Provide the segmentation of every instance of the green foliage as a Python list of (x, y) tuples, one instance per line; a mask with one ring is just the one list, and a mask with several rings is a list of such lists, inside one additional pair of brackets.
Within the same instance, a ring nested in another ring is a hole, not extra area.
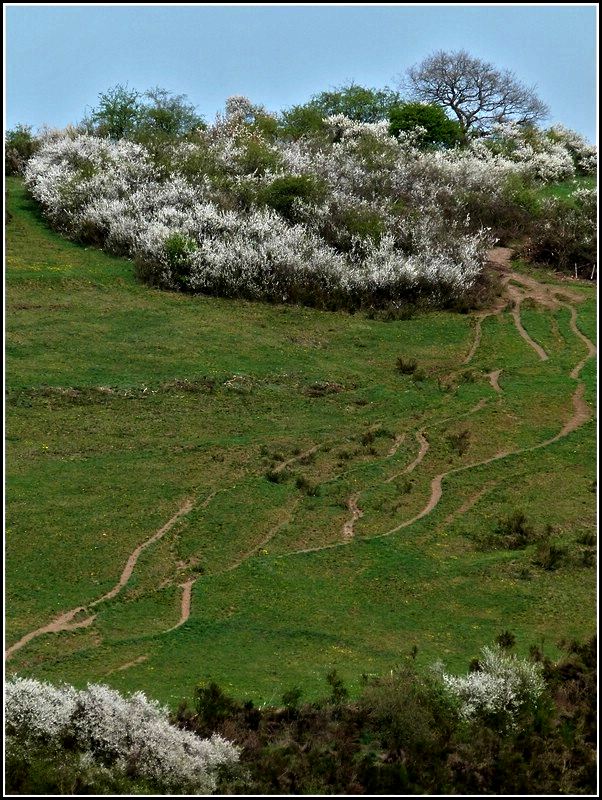
[(279, 123), (279, 132), (286, 139), (288, 138), (296, 140), (303, 136), (314, 136), (325, 133), (324, 116), (322, 112), (316, 107), (309, 105), (295, 105), (281, 113)]
[[(400, 642), (418, 643), (420, 659), (434, 660), (447, 648), (454, 667), (473, 655), (482, 636), (497, 635), (500, 619), (514, 631), (519, 646), (540, 633), (552, 644), (562, 635), (589, 633), (595, 614), (595, 571), (566, 558), (554, 573), (532, 564), (537, 549), (480, 551), (472, 546), (476, 531), (490, 531), (515, 508), (525, 508), (539, 529), (548, 521), (567, 533), (553, 543), (567, 545), (595, 529), (596, 437), (591, 423), (547, 446), (524, 450), (557, 434), (572, 416), (575, 381), (569, 374), (587, 350), (571, 330), (569, 308), (523, 312), (523, 323), (538, 341), (557, 342), (553, 357), (541, 362), (518, 335), (510, 310), (483, 318), (480, 343), (470, 364), (477, 378), (472, 383), (459, 380), (476, 335), (475, 318), (439, 312), (385, 323), (381, 318), (151, 291), (135, 283), (131, 262), (72, 244), (49, 232), (16, 178), (8, 181), (11, 220), (6, 241), (6, 401), (7, 491), (6, 526), (7, 644), (46, 624), (62, 611), (92, 602), (114, 587), (130, 554), (168, 521), (188, 496), (198, 502), (193, 512), (142, 554), (129, 585), (104, 606), (93, 626), (34, 638), (7, 662), (7, 668), (74, 680), (109, 674), (115, 685), (147, 690), (176, 705), (183, 687), (211, 676), (230, 692), (264, 703), (290, 685), (300, 685), (310, 700), (324, 690), (320, 664), (336, 668), (354, 696), (361, 671), (381, 672), (398, 657)], [(443, 496), (432, 513), (394, 534), (379, 536), (420, 513), (430, 496), (432, 478), (450, 468), (446, 432), (460, 429), (470, 416), (470, 465), (443, 478)], [(578, 330), (594, 340), (596, 332), (596, 286), (576, 281), (570, 288), (585, 299), (576, 305)], [(299, 460), (281, 484), (265, 480), (270, 459), (282, 463), (319, 444), (312, 464)], [(180, 618), (181, 584), (201, 570), (203, 577), (193, 588), (190, 622), (165, 634)], [(359, 493), (357, 505), (364, 512), (350, 541), (341, 547), (341, 533), (350, 516), (348, 498)], [(420, 383), (402, 378), (394, 365), (399, 354), (419, 364), (427, 377)], [(388, 440), (363, 436), (380, 425), (404, 439), (392, 456)], [(565, 293), (568, 285), (550, 274), (525, 271), (525, 276)], [(595, 359), (582, 372), (587, 399), (595, 404)], [(406, 475), (420, 450), (416, 431), (424, 431), (430, 445), (427, 457)], [(315, 497), (296, 488), (301, 463), (305, 478), (322, 491)], [(502, 393), (494, 392), (486, 375), (500, 366)], [(233, 386), (253, 386), (253, 391), (239, 395)], [(503, 450), (511, 456), (482, 463)], [(148, 660), (120, 671), (145, 653)], [(442, 392), (440, 377), (456, 388)], [(261, 462), (261, 446), (272, 456)]]
[(296, 686), (284, 692), (282, 696), (282, 703), (289, 712), (293, 712), (297, 710), (299, 702), (303, 694), (303, 691), (300, 687)]
[(255, 174), (260, 176), (268, 172), (273, 172), (277, 170), (281, 162), (281, 158), (277, 151), (270, 147), (265, 138), (261, 134), (245, 138), (242, 144), (242, 155), (237, 159), (243, 173), (249, 175)]
[[(543, 690), (535, 703), (523, 703), (513, 726), (506, 725), (503, 716), (487, 714), (461, 721), (458, 702), (444, 687), (434, 671), (417, 668), (415, 660), (396, 666), (381, 677), (368, 678), (358, 698), (350, 703), (338, 690), (340, 683), (335, 669), (326, 678), (335, 695), (312, 703), (299, 704), (301, 693), (297, 687), (283, 694), (284, 709), (267, 706), (250, 713), (243, 704), (230, 700), (232, 712), (217, 724), (218, 732), (242, 747), (240, 772), (222, 777), (217, 792), (225, 794), (371, 794), (523, 794), (592, 793), (596, 784), (596, 637), (585, 642), (565, 645), (568, 654), (555, 663), (548, 660), (535, 670), (535, 664), (515, 661), (512, 656), (500, 652), (501, 663), (544, 677)], [(180, 709), (174, 721), (189, 729), (204, 732), (204, 722)], [(507, 630), (500, 637), (509, 649), (513, 636)]]
[(58, 752), (55, 746), (40, 741), (36, 743), (29, 742), (26, 748), (7, 748), (4, 761), (5, 777), (5, 789), (9, 794), (30, 795), (122, 795), (135, 794), (148, 788), (139, 780), (116, 770), (111, 770), (83, 758), (81, 753), (72, 751), (67, 747)]
[(188, 282), (190, 273), (189, 260), (190, 253), (196, 249), (196, 243), (190, 238), (178, 233), (174, 233), (167, 238), (164, 243), (164, 247), (167, 259), (173, 274), (181, 287), (185, 288)]
[(501, 648), (509, 650), (515, 646), (516, 642), (516, 636), (508, 630), (505, 630), (496, 637), (495, 640), (496, 644)]
[(197, 114), (194, 106), (188, 102), (186, 95), (176, 95), (164, 88), (156, 87), (146, 91), (143, 95), (145, 101), (140, 109), (136, 134), (137, 140), (143, 140), (154, 137), (163, 138), (179, 138), (184, 137), (206, 127), (203, 118)]
[(194, 693), (194, 706), (196, 711), (198, 728), (208, 732), (215, 731), (238, 706), (234, 700), (226, 695), (222, 688), (214, 680), (197, 686)]
[(160, 87), (154, 87), (143, 93), (129, 88), (125, 85), (118, 84), (99, 94), (98, 104), (81, 123), (82, 127), (91, 134), (116, 140), (130, 138), (146, 143), (185, 137), (206, 126), (202, 117), (197, 114), (193, 105), (188, 102), (186, 95), (176, 95), (168, 90)]
[(375, 212), (365, 209), (356, 209), (350, 208), (341, 213), (341, 220), (345, 228), (353, 241), (354, 236), (363, 239), (369, 238), (377, 245), (386, 229), (384, 222), (380, 216)]
[(402, 132), (406, 133), (415, 131), (418, 126), (426, 130), (418, 137), (418, 145), (424, 148), (439, 146), (449, 148), (464, 142), (465, 138), (459, 123), (448, 118), (443, 108), (438, 105), (415, 102), (413, 103), (405, 103), (397, 107), (392, 108), (389, 115), (389, 130), (392, 136), (398, 136)]
[(400, 355), (397, 359), (397, 367), (400, 373), (405, 374), (412, 375), (417, 371), (418, 367), (418, 362), (413, 358), (408, 358)]
[(452, 201), (460, 204), (470, 218), (471, 224), (488, 227), (496, 237), (500, 246), (507, 246), (526, 236), (531, 228), (542, 215), (541, 190), (531, 181), (522, 176), (514, 175), (500, 181), (499, 191), (495, 197), (476, 190), (466, 191), (461, 189)]
[[(203, 737), (215, 732), (240, 747), (240, 763), (219, 769), (214, 793), (261, 796), (293, 794), (310, 795), (471, 795), (476, 794), (565, 795), (596, 794), (597, 701), (597, 641), (595, 635), (584, 641), (561, 642), (564, 655), (555, 662), (545, 658), (536, 671), (533, 663), (515, 661), (512, 656), (499, 651), (500, 666), (510, 666), (543, 676), (543, 690), (535, 703), (523, 703), (513, 726), (507, 726), (499, 715), (483, 714), (460, 721), (458, 704), (439, 680), (437, 671), (420, 669), (414, 660), (396, 666), (381, 677), (366, 678), (360, 696), (351, 703), (335, 669), (327, 674), (331, 696), (301, 705), (301, 688), (294, 687), (283, 694), (283, 709), (267, 705), (257, 709), (251, 701), (236, 700), (211, 680), (195, 687), (193, 707), (184, 699), (169, 720), (171, 725)], [(166, 787), (143, 779), (134, 752), (127, 769), (109, 769), (82, 755), (68, 736), (58, 747), (42, 740), (8, 748), (5, 759), (5, 788), (9, 794), (168, 794)], [(509, 648), (512, 635), (506, 630), (501, 637)]]
[(495, 532), (503, 546), (512, 550), (522, 549), (538, 541), (540, 536), (536, 531), (533, 524), (522, 510), (516, 510), (506, 518), (499, 520)]
[(447, 741), (457, 724), (454, 704), (428, 676), (419, 673), (413, 662), (393, 668), (389, 675), (370, 682), (362, 694), (360, 701), (360, 708), (366, 718), (366, 725), (379, 742), (380, 746), (392, 756), (399, 756), (404, 752), (422, 752), (426, 755), (437, 743)]
[(39, 140), (33, 135), (31, 126), (19, 124), (13, 129), (7, 131), (5, 135), (5, 176), (22, 175), (25, 165), (30, 157), (35, 154), (39, 147)]
[(339, 705), (349, 697), (349, 690), (345, 687), (343, 679), (339, 676), (336, 669), (332, 669), (327, 675), (326, 678), (327, 682), (331, 688), (330, 702), (335, 705)]
[(391, 108), (397, 105), (401, 99), (399, 93), (387, 87), (383, 89), (366, 88), (352, 82), (314, 95), (306, 105), (308, 109), (317, 111), (324, 117), (332, 116), (341, 114), (354, 121), (370, 123), (377, 122), (387, 119)]
[(258, 202), (272, 208), (291, 222), (295, 221), (297, 204), (298, 202), (309, 204), (320, 201), (324, 194), (325, 188), (311, 175), (284, 175), (273, 180), (268, 186), (261, 190), (258, 196)]
[(306, 476), (299, 475), (296, 480), (296, 487), (301, 491), (307, 495), (317, 497), (320, 493), (320, 489), (319, 484), (315, 484), (310, 481)]
[(451, 448), (460, 456), (465, 455), (468, 451), (470, 446), (471, 434), (469, 428), (463, 428), (459, 431), (454, 433), (450, 433), (447, 438)]
[(560, 545), (551, 542), (547, 535), (543, 541), (539, 542), (537, 548), (533, 561), (533, 563), (543, 569), (552, 571), (558, 569), (561, 564), (565, 559), (567, 554), (566, 548)]
[(142, 106), (140, 101), (141, 95), (137, 90), (129, 89), (126, 85), (118, 84), (99, 94), (98, 105), (92, 109), (89, 116), (81, 124), (95, 135), (116, 140), (131, 136), (136, 130), (139, 123)]

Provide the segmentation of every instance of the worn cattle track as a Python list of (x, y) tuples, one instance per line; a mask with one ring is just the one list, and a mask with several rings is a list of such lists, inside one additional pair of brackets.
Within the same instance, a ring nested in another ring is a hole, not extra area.
[[(512, 251), (508, 248), (495, 248), (489, 252), (487, 266), (499, 272), (504, 292), (491, 308), (477, 315), (474, 341), (463, 363), (470, 363), (481, 342), (481, 323), (486, 317), (501, 313), (510, 306), (517, 331), (544, 362), (549, 356), (542, 347), (530, 337), (520, 321), (520, 308), (523, 301), (529, 299), (554, 311), (561, 307), (569, 308), (571, 314), (570, 327), (575, 336), (583, 342), (588, 352), (571, 372), (570, 377), (576, 381), (585, 363), (597, 354), (596, 347), (577, 327), (575, 305), (582, 301), (582, 296), (568, 288), (546, 285), (513, 270), (511, 264)], [(5, 660), (9, 660), (17, 651), (33, 639), (44, 634), (73, 630), (91, 625), (96, 617), (88, 611), (102, 602), (115, 597), (131, 577), (141, 552), (162, 537), (183, 517), (197, 506), (207, 506), (218, 492), (214, 492), (202, 502), (187, 499), (164, 526), (132, 552), (116, 585), (107, 593), (87, 606), (73, 609), (62, 614), (50, 623), (27, 634), (5, 651)], [(574, 431), (590, 419), (591, 411), (584, 397), (585, 385), (580, 381), (573, 395), (574, 413), (557, 434), (548, 440), (527, 448), (498, 453), (482, 461), (448, 470), (432, 477), (429, 501), (415, 516), (374, 537), (378, 538), (391, 535), (412, 524), (430, 513), (437, 505), (443, 493), (443, 481), (449, 475), (511, 456), (545, 447)], [(326, 545), (292, 551), (289, 555), (313, 552), (344, 546), (354, 537), (354, 524), (364, 514), (358, 504), (361, 491), (348, 498), (348, 507), (352, 517), (344, 524), (339, 541)], [(180, 627), (189, 620), (193, 586), (198, 578), (189, 578), (186, 582), (178, 584), (182, 591), (180, 620), (168, 632)], [(227, 572), (236, 568), (263, 547), (291, 517), (296, 506), (296, 502), (288, 511), (288, 516), (269, 531), (263, 540), (222, 571)], [(382, 482), (389, 483), (401, 475), (412, 472), (423, 460), (429, 445), (422, 431), (415, 431), (419, 448), (415, 459), (400, 472)], [(486, 486), (449, 517), (447, 521), (464, 513), (488, 491), (492, 484)], [(279, 465), (278, 471), (317, 452), (321, 445), (317, 445)], [(503, 393), (498, 381), (501, 372), (498, 368), (487, 375), (495, 392)], [(399, 435), (386, 457), (393, 458), (405, 437)], [(147, 658), (143, 655), (119, 669), (124, 669)], [(485, 401), (481, 401), (469, 414), (481, 408)]]

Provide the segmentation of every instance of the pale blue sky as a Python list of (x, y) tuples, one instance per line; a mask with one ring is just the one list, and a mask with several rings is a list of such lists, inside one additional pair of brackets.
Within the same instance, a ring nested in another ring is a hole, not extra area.
[(536, 87), (537, 95), (552, 108), (545, 126), (560, 123), (597, 142), (598, 4), (318, 4), (4, 4), (4, 8), (5, 102), (5, 130), (21, 125), (60, 127), (79, 122), (97, 102), (99, 94), (118, 84), (142, 91), (158, 86), (186, 96), (210, 124), (231, 95), (242, 95), (274, 112), (308, 101), (313, 94), (352, 82), (371, 88), (396, 88), (400, 74), (437, 50), (452, 51), (463, 49), (501, 69), (510, 69), (521, 83)]

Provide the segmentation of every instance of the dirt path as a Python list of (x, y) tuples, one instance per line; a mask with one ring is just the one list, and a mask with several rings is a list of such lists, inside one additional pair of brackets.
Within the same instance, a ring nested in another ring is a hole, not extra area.
[(173, 517), (158, 531), (146, 541), (135, 549), (128, 559), (119, 581), (111, 591), (91, 603), (86, 607), (79, 607), (64, 613), (50, 623), (27, 634), (5, 651), (5, 661), (9, 660), (14, 653), (34, 638), (47, 633), (54, 633), (65, 630), (73, 630), (90, 625), (94, 621), (95, 615), (89, 616), (85, 619), (72, 622), (73, 618), (81, 612), (86, 612), (87, 608), (91, 608), (106, 600), (115, 596), (128, 581), (134, 569), (141, 552), (147, 547), (159, 539), (183, 516), (191, 511), (194, 506), (193, 500), (187, 500)]
[(287, 467), (291, 464), (309, 457), (316, 452), (317, 452), (321, 445), (315, 445), (308, 450), (283, 462), (277, 466), (274, 470), (275, 474), (281, 472)]
[(127, 582), (132, 574), (138, 559), (143, 550), (159, 539), (183, 516), (191, 511), (195, 503), (191, 500), (187, 500), (175, 515), (158, 531), (150, 538), (135, 549), (129, 557), (120, 579), (113, 589), (103, 596), (89, 605), (92, 607), (115, 596)]
[[(583, 300), (582, 296), (568, 289), (548, 286), (515, 272), (511, 266), (512, 250), (508, 248), (495, 248), (489, 252), (488, 264), (502, 273), (502, 281), (506, 289), (506, 296), (498, 299), (493, 307), (478, 316), (475, 340), (464, 363), (469, 363), (477, 349), (481, 339), (481, 321), (488, 316), (499, 313), (507, 307), (509, 300), (513, 305), (513, 317), (518, 332), (538, 354), (543, 362), (548, 359), (548, 355), (529, 335), (520, 322), (520, 304), (527, 297), (553, 310), (566, 305), (571, 311), (571, 328), (576, 336), (587, 346), (588, 352), (570, 374), (571, 378), (577, 380), (580, 372), (587, 360), (596, 355), (596, 348), (590, 340), (578, 330), (576, 323), (577, 313), (572, 303), (578, 303)], [(573, 394), (574, 413), (558, 434), (550, 439), (531, 447), (508, 452), (502, 451), (483, 461), (462, 466), (436, 475), (432, 480), (429, 500), (419, 513), (386, 532), (378, 534), (375, 538), (388, 536), (416, 522), (434, 510), (442, 496), (442, 482), (448, 475), (490, 463), (500, 459), (546, 447), (575, 430), (590, 419), (591, 412), (584, 398), (585, 386), (581, 381)], [(420, 431), (415, 435), (422, 442), (418, 457), (402, 472), (410, 472), (420, 463), (428, 448), (428, 442)], [(494, 390), (501, 392), (498, 380), (501, 370), (495, 370), (488, 375)], [(339, 546), (337, 543), (300, 551), (304, 553)], [(514, 286), (508, 285), (511, 280), (525, 287), (520, 291)], [(482, 407), (486, 401), (482, 400), (469, 413), (474, 412)], [(478, 494), (469, 504), (466, 510), (480, 498)], [(400, 475), (387, 479), (386, 484)]]
[[(575, 308), (566, 301), (579, 302), (583, 300), (582, 296), (567, 289), (547, 286), (513, 271), (511, 267), (512, 251), (508, 248), (495, 248), (489, 255), (489, 263), (494, 265), (504, 273), (507, 292), (514, 304), (513, 315), (518, 332), (538, 353), (542, 360), (547, 360), (548, 356), (542, 348), (534, 342), (521, 325), (519, 313), (520, 304), (526, 296), (554, 310), (565, 305), (571, 310), (571, 328), (576, 336), (587, 346), (588, 352), (571, 372), (570, 377), (576, 380), (588, 359), (594, 357), (597, 352), (596, 347), (578, 328), (576, 322), (577, 314)], [(431, 484), (431, 495), (425, 507), (414, 517), (379, 536), (387, 536), (417, 521), (432, 511), (438, 503), (442, 495), (442, 482), (445, 477), (451, 474), (487, 464), (500, 459), (548, 446), (574, 431), (590, 419), (591, 413), (588, 403), (584, 400), (585, 386), (581, 381), (572, 396), (575, 412), (557, 435), (546, 441), (534, 446), (509, 452), (502, 452), (480, 462), (463, 466), (440, 474), (433, 478)], [(487, 375), (496, 391), (502, 391), (497, 381), (501, 370), (497, 370)], [(514, 280), (527, 287), (527, 291), (520, 293), (507, 284), (510, 280)], [(500, 311), (507, 306), (503, 301), (497, 304), (495, 309), (484, 313), (481, 318)], [(465, 364), (472, 358), (477, 348), (474, 343)], [(480, 327), (475, 343), (480, 343)]]
[(492, 388), (499, 393), (502, 393), (502, 390), (499, 384), (499, 378), (501, 373), (501, 369), (498, 369), (491, 372), (485, 376), (489, 378)]
[(181, 626), (189, 619), (191, 607), (191, 601), (192, 587), (197, 579), (193, 578), (180, 585), (183, 591), (181, 605), (181, 616), (179, 622), (171, 628), (164, 632), (170, 632)]
[(349, 509), (352, 513), (352, 518), (345, 523), (343, 530), (343, 541), (348, 541), (354, 536), (354, 527), (355, 523), (364, 513), (357, 507), (357, 501), (360, 494), (355, 494), (349, 499), (348, 504)]

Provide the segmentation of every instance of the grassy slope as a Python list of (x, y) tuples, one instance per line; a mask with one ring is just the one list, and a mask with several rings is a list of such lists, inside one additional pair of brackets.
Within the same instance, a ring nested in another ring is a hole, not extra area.
[[(595, 420), (551, 445), (480, 464), (499, 451), (522, 451), (555, 436), (572, 414), (575, 382), (568, 374), (587, 352), (570, 330), (568, 309), (525, 308), (522, 323), (551, 356), (543, 363), (519, 335), (508, 312), (484, 320), (482, 341), (469, 365), (464, 363), (475, 336), (474, 318), (440, 312), (394, 323), (347, 315), (156, 292), (135, 284), (130, 262), (67, 243), (47, 230), (15, 180), (8, 180), (13, 217), (7, 228), (6, 295), (6, 646), (68, 610), (94, 602), (116, 585), (130, 553), (163, 526), (189, 498), (196, 505), (161, 538), (142, 552), (129, 582), (115, 597), (96, 606), (92, 626), (37, 637), (13, 654), (6, 671), (82, 685), (98, 680), (175, 704), (200, 680), (213, 679), (238, 696), (279, 703), (283, 691), (299, 684), (308, 696), (324, 691), (326, 673), (334, 667), (352, 689), (364, 673), (381, 673), (418, 647), (418, 660), (427, 665), (439, 658), (458, 671), (503, 629), (512, 630), (522, 655), (535, 643), (554, 656), (559, 639), (592, 635), (596, 625), (596, 571), (583, 565), (583, 536), (596, 530)], [(568, 554), (560, 568), (550, 572), (533, 565), (534, 546), (524, 551), (482, 550), (475, 541), (516, 509), (523, 509), (539, 530), (549, 523)], [(577, 324), (591, 340), (596, 339), (596, 294), (594, 286), (570, 283), (583, 296)], [(431, 513), (406, 526), (427, 504), (434, 475), (473, 464), (444, 478), (442, 500)], [(191, 619), (179, 628), (181, 584), (193, 578)], [(591, 358), (581, 372), (590, 406), (595, 408), (596, 364)], [(349, 542), (342, 541), (352, 496), (363, 513)], [(396, 365), (399, 356), (417, 359), (424, 381), (400, 373)], [(419, 453), (418, 431), (428, 438), (430, 449), (412, 472), (404, 472)], [(469, 446), (463, 455), (453, 449), (449, 438), (467, 429)], [(495, 392), (486, 374), (500, 367), (502, 393)]]

